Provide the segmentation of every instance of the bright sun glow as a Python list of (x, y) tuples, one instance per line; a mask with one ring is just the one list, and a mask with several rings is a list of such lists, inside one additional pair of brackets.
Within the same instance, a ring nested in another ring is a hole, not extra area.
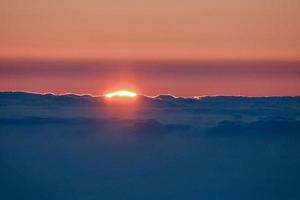
[(133, 98), (137, 96), (137, 93), (130, 91), (124, 90), (120, 90), (118, 91), (112, 92), (105, 94), (105, 97), (110, 98), (116, 97), (120, 97)]

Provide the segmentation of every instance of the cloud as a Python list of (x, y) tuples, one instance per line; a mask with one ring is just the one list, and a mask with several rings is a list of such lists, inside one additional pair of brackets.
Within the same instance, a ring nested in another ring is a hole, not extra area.
[[(246, 199), (284, 199), (291, 196), (298, 200), (300, 195), (298, 183), (300, 163), (299, 159), (300, 101), (299, 97), (272, 97), (260, 98), (238, 97), (217, 97), (183, 98), (166, 95), (152, 97), (142, 96), (138, 105), (109, 106), (102, 101), (102, 97), (89, 96), (40, 94), (8, 92), (0, 94), (0, 128), (0, 191), (0, 199), (21, 199), (25, 196), (29, 199), (98, 199), (187, 199), (231, 199), (235, 200)], [(61, 188), (53, 192), (57, 187)]]
[(0, 118), (0, 126), (1, 124), (8, 125), (8, 124), (15, 125), (49, 125), (54, 124), (52, 125), (58, 124), (62, 124), (66, 125), (71, 124), (93, 124), (102, 125), (107, 124), (109, 120), (105, 119), (88, 118), (80, 117), (69, 118), (57, 117), (40, 117), (31, 116), (27, 117), (23, 117), (19, 118), (20, 117), (12, 118)]
[[(199, 127), (208, 128), (217, 123), (219, 125), (209, 131), (219, 132), (219, 130), (236, 129), (243, 131), (252, 128), (258, 131), (263, 130), (263, 127), (268, 127), (270, 131), (272, 126), (277, 127), (280, 125), (288, 127), (293, 127), (295, 122), (289, 122), (292, 120), (299, 120), (300, 97), (254, 97), (232, 96), (208, 96), (189, 98), (176, 97), (171, 95), (160, 95), (153, 97), (140, 95), (139, 100), (126, 109), (132, 113), (127, 115), (123, 111), (125, 106), (111, 106), (111, 104), (107, 104), (103, 96), (78, 95), (70, 94), (59, 95), (49, 94), (38, 94), (22, 92), (0, 92), (0, 107), (3, 114), (0, 118), (1, 125), (10, 124), (77, 124), (75, 123), (104, 125), (114, 124), (115, 127), (132, 126), (132, 131), (136, 132), (140, 132), (144, 131), (158, 133), (166, 132), (185, 131), (192, 127), (196, 129)], [(293, 132), (294, 128), (288, 131)]]
[(65, 61), (59, 60), (55, 61), (51, 60), (38, 61), (30, 60), (26, 61), (10, 60), (0, 60), (0, 75), (31, 75), (56, 76), (83, 76), (106, 75), (113, 74), (118, 70), (133, 71), (142, 76), (156, 76), (158, 73), (162, 76), (182, 76), (221, 77), (233, 77), (237, 76), (242, 77), (256, 76), (294, 77), (298, 77), (300, 73), (299, 66), (299, 61), (229, 61), (158, 61), (107, 61), (80, 61), (76, 60), (70, 61)]
[[(175, 106), (199, 108), (215, 108), (217, 109), (222, 108), (222, 112), (233, 112), (237, 109), (240, 109), (241, 112), (255, 110), (251, 112), (257, 112), (257, 110), (262, 108), (266, 110), (276, 109), (280, 109), (284, 107), (283, 103), (290, 106), (300, 106), (300, 96), (266, 97), (256, 97), (234, 96), (202, 96), (193, 98), (189, 98), (177, 97), (170, 95), (159, 95), (155, 97), (140, 95), (141, 103), (142, 104), (153, 106)], [(99, 105), (104, 97), (100, 96), (83, 95), (67, 94), (59, 95), (55, 95), (50, 93), (46, 94), (42, 94), (25, 92), (0, 92), (0, 103), (12, 104), (15, 103), (23, 105), (27, 105), (28, 104), (33, 106), (40, 105), (47, 105), (50, 103), (56, 105), (72, 106), (83, 105)]]
[(161, 123), (154, 119), (150, 119), (148, 120), (134, 123), (134, 124), (131, 130), (132, 132), (142, 134), (146, 133), (146, 134), (150, 133), (151, 134), (161, 134), (173, 132), (184, 132), (190, 129), (191, 128), (190, 125), (182, 124), (165, 124)]
[(114, 119), (95, 118), (73, 117), (66, 118), (60, 117), (40, 117), (30, 116), (28, 117), (4, 118), (0, 118), (0, 125), (19, 126), (59, 126), (57, 125), (68, 126), (77, 125), (101, 128), (102, 132), (104, 130), (115, 128), (113, 129), (119, 131), (124, 131), (130, 134), (134, 133), (135, 134), (152, 134), (154, 135), (159, 134), (163, 134), (173, 132), (184, 132), (190, 130), (190, 125), (182, 124), (165, 124), (158, 121), (154, 119), (150, 119), (142, 121), (135, 119), (129, 120), (125, 120), (113, 118)]
[(300, 121), (292, 120), (259, 120), (254, 122), (232, 121), (224, 121), (220, 122), (217, 126), (206, 129), (206, 137), (214, 137), (235, 138), (242, 138), (247, 139), (251, 138), (258, 139), (300, 139), (300, 133), (299, 135), (300, 125)]

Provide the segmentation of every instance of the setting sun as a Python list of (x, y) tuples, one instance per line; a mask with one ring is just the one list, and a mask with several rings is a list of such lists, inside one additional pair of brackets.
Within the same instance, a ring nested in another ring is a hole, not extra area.
[(137, 96), (137, 93), (131, 91), (123, 90), (117, 90), (119, 91), (110, 92), (106, 94), (105, 95), (106, 98), (121, 97), (129, 98), (133, 98)]

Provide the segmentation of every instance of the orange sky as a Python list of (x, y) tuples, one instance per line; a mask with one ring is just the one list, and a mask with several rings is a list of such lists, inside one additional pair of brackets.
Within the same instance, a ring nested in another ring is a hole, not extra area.
[(138, 59), (143, 58), (151, 59), (155, 58), (182, 59), (213, 59), (217, 58), (240, 59), (300, 59), (300, 0), (294, 0), (189, 0), (153, 0), (149, 1), (133, 0), (44, 0), (0, 0), (0, 57), (5, 58), (130, 58)]
[(300, 95), (300, 0), (150, 0), (146, 1), (136, 0), (0, 0), (0, 91), (17, 90), (41, 92), (67, 93), (89, 93), (98, 95), (110, 89), (128, 87), (148, 95), (168, 93), (180, 96), (211, 95), (246, 95), (255, 96)]

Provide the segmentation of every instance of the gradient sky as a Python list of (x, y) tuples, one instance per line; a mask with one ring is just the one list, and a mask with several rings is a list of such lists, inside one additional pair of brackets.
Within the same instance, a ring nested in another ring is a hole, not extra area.
[(87, 93), (95, 95), (103, 94), (104, 92), (120, 88), (137, 90), (140, 93), (148, 95), (169, 94), (180, 96), (223, 95), (273, 96), (288, 95), (300, 95), (300, 62), (274, 61), (163, 61), (73, 61), (53, 60), (27, 61), (0, 61), (0, 91), (19, 90), (45, 93), (49, 92), (58, 93), (77, 93), (82, 94)]
[(300, 59), (300, 0), (185, 0), (153, 0), (149, 1), (131, 0), (26, 0), (0, 0), (0, 16), (1, 20), (0, 31), (0, 57), (21, 57), (29, 58), (43, 57), (94, 58), (114, 58), (118, 57), (125, 58), (192, 58), (213, 59), (217, 58), (244, 59)]
[(153, 0), (149, 1), (131, 0), (15, 0), (0, 0), (0, 91), (20, 90), (25, 91), (63, 93), (88, 93), (97, 95), (111, 89), (120, 88), (131, 88), (145, 94), (152, 95), (163, 93), (169, 93), (180, 96), (217, 95), (240, 95), (261, 96), (300, 95), (300, 0), (294, 0), (167, 0)]

